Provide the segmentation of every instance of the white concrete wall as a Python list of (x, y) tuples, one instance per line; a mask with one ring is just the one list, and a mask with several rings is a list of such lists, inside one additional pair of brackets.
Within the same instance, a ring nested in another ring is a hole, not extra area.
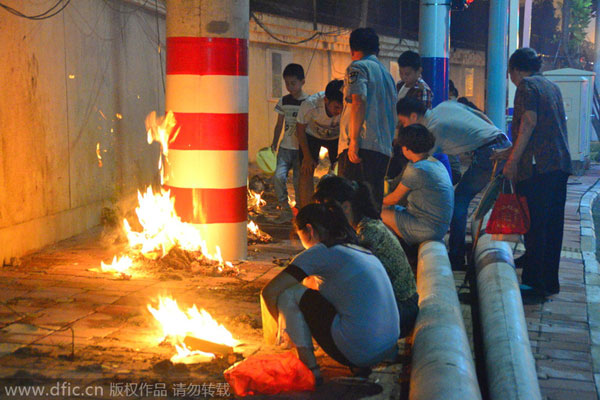
[[(269, 49), (291, 52), (291, 62), (302, 64), (307, 73), (305, 91), (310, 94), (323, 90), (328, 82), (333, 78), (343, 79), (346, 67), (351, 61), (348, 41), (350, 30), (343, 30), (336, 34), (324, 35), (305, 43), (294, 45), (281, 43), (271, 37), (251, 19), (250, 24), (250, 67), (249, 160), (255, 161), (257, 150), (270, 145), (277, 116), (273, 110), (277, 100), (268, 97), (269, 77), (269, 69), (267, 53)], [(449, 74), (459, 90), (460, 97), (465, 95), (465, 68), (474, 68), (474, 94), (468, 98), (483, 110), (485, 102), (485, 53), (458, 49), (451, 51)], [(264, 14), (256, 13), (262, 24), (279, 38), (291, 42), (296, 42), (309, 37), (314, 33), (312, 23)], [(395, 79), (399, 80), (396, 60), (402, 52), (409, 49), (419, 51), (417, 42), (390, 37), (383, 35), (380, 39), (380, 59), (390, 70)], [(318, 30), (326, 32), (336, 32), (340, 28), (318, 24)]]
[[(42, 21), (26, 20), (0, 10), (0, 36), (4, 62), (0, 63), (0, 253), (0, 263), (79, 233), (99, 224), (101, 208), (117, 205), (157, 179), (158, 146), (146, 144), (144, 117), (153, 110), (164, 114), (164, 72), (165, 14), (164, 3), (159, 0), (157, 18), (154, 0), (76, 0), (56, 17)], [(254, 162), (257, 150), (271, 143), (276, 117), (274, 112), (275, 100), (268, 97), (269, 79), (267, 56), (268, 49), (288, 51), (292, 61), (302, 64), (307, 72), (305, 92), (312, 93), (322, 90), (332, 78), (342, 78), (350, 60), (348, 40), (349, 31), (319, 24), (318, 30), (332, 33), (298, 45), (280, 44), (251, 20), (249, 56), (250, 105), (249, 159)], [(291, 42), (306, 39), (314, 33), (312, 23), (260, 14), (261, 22), (278, 37)], [(403, 50), (417, 48), (417, 43), (382, 36), (380, 58), (398, 80), (395, 60)], [(483, 57), (466, 52), (461, 61), (477, 67), (474, 103), (483, 105)], [(53, 5), (54, 1), (5, 0), (2, 2), (27, 14), (37, 14)], [(450, 75), (461, 92), (461, 66), (451, 59)], [(101, 150), (103, 166), (99, 166), (96, 154), (97, 143)], [(162, 53), (157, 52), (160, 41)]]
[[(156, 31), (156, 15), (144, 9), (128, 13), (135, 5), (117, 1), (78, 0), (72, 2), (61, 14), (47, 20), (33, 21), (0, 11), (0, 41), (2, 45), (4, 62), (0, 63), (0, 182), (0, 262), (84, 231), (98, 224), (101, 208), (111, 204), (143, 187), (155, 178), (158, 155), (157, 147), (146, 144), (144, 118), (150, 111), (164, 109), (164, 91), (162, 87)], [(41, 12), (53, 5), (54, 1), (14, 1), (2, 2), (29, 15)], [(99, 167), (96, 151), (99, 142), (104, 166)], [(157, 20), (164, 38), (164, 14)]]
[[(485, 52), (477, 52), (460, 49), (452, 49), (450, 56), (449, 77), (454, 83), (459, 93), (459, 97), (465, 96), (480, 109), (484, 111), (485, 105), (485, 85), (486, 73)], [(466, 90), (465, 86), (466, 77), (465, 70), (472, 67), (474, 73), (473, 88), (473, 96), (466, 96)]]

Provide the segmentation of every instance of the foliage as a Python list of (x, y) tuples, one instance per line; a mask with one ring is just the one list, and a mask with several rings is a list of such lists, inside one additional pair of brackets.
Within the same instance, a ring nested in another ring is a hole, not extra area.
[(532, 6), (531, 37), (530, 46), (534, 48), (540, 53), (548, 55), (554, 55), (559, 41), (559, 19), (556, 15), (554, 5), (552, 0), (535, 0)]
[(570, 16), (569, 30), (570, 32), (568, 45), (570, 54), (579, 54), (582, 45), (586, 37), (586, 30), (591, 21), (592, 15), (592, 0), (562, 0), (570, 2), (569, 3), (571, 15)]

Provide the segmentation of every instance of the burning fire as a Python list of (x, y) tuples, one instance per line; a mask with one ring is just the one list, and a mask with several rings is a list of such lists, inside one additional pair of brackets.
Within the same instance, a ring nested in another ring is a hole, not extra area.
[(114, 256), (112, 263), (108, 265), (101, 261), (101, 268), (102, 272), (115, 272), (129, 277), (133, 274), (129, 270), (133, 264), (133, 260), (128, 256), (124, 256), (118, 259), (117, 256)]
[(164, 159), (164, 164), (168, 164), (168, 152), (169, 144), (175, 140), (179, 133), (179, 129), (173, 133), (172, 132), (176, 124), (176, 120), (172, 111), (169, 111), (165, 116), (157, 118), (155, 113), (153, 110), (146, 118), (145, 123), (147, 131), (147, 139), (149, 144), (156, 141), (161, 145), (161, 156), (159, 160), (158, 168), (161, 173), (161, 185), (164, 184), (164, 178), (166, 174), (166, 170), (163, 166), (163, 157)]
[(152, 187), (148, 187), (144, 194), (138, 192), (139, 207), (135, 208), (138, 219), (143, 228), (141, 232), (133, 231), (125, 218), (123, 223), (130, 247), (141, 252), (146, 258), (155, 259), (166, 256), (173, 247), (178, 246), (183, 250), (192, 251), (201, 251), (204, 256), (219, 263), (219, 272), (229, 269), (235, 269), (231, 262), (224, 262), (221, 253), (220, 247), (216, 246), (216, 252), (213, 256), (209, 253), (206, 241), (202, 239), (200, 233), (192, 224), (184, 223), (176, 213), (174, 207), (174, 199), (170, 197), (170, 192), (161, 189), (160, 193), (153, 193)]
[[(142, 228), (141, 232), (134, 231), (127, 220), (123, 219), (123, 225), (130, 247), (147, 258), (155, 260), (164, 257), (176, 246), (185, 251), (196, 252), (200, 251), (205, 258), (218, 262), (217, 272), (221, 273), (231, 271), (235, 273), (240, 272), (229, 262), (224, 262), (222, 257), (220, 248), (216, 246), (216, 253), (212, 256), (208, 251), (206, 241), (202, 239), (199, 230), (193, 225), (182, 222), (180, 218), (175, 211), (174, 200), (170, 195), (170, 191), (162, 189), (154, 194), (152, 187), (148, 186), (143, 194), (138, 190), (139, 205), (136, 209), (136, 213)], [(173, 133), (176, 122), (173, 112), (169, 111), (164, 117), (157, 117), (155, 112), (150, 113), (146, 119), (147, 137), (148, 143), (159, 142), (161, 146), (161, 155), (159, 159), (159, 168), (162, 184), (167, 174), (164, 167), (168, 165), (168, 148), (178, 135), (179, 129)], [(114, 259), (113, 264), (118, 264), (121, 269), (126, 261)], [(101, 163), (99, 142), (96, 149), (99, 162)], [(121, 114), (116, 114), (117, 118), (122, 118)], [(103, 264), (102, 270), (109, 267)]]
[(290, 207), (290, 208), (294, 208), (296, 205), (296, 201), (291, 199), (292, 198), (288, 196), (288, 203)]
[(322, 160), (328, 155), (328, 149), (325, 147), (321, 147), (319, 153), (319, 159)]
[(259, 226), (253, 221), (249, 221), (247, 225), (248, 237), (249, 243), (268, 243), (272, 241), (272, 237), (268, 234), (261, 230)]
[(260, 230), (258, 226), (254, 221), (250, 221), (248, 224), (248, 230), (252, 233), (256, 235), (259, 235)]
[(138, 219), (143, 228), (142, 232), (136, 232), (132, 230), (127, 220), (123, 220), (124, 228), (131, 248), (137, 249), (148, 258), (155, 259), (166, 255), (174, 246), (178, 245), (185, 250), (194, 251), (206, 246), (202, 240), (198, 231), (193, 225), (183, 223), (176, 213), (174, 207), (174, 200), (170, 196), (170, 192), (161, 189), (160, 193), (154, 193), (150, 185), (144, 194), (138, 192), (139, 206), (135, 209)]
[(266, 205), (266, 201), (262, 199), (262, 195), (261, 193), (257, 193), (251, 190), (248, 190), (248, 208), (251, 209), (258, 211), (259, 210)]
[(160, 340), (161, 342), (166, 339), (175, 346), (177, 353), (170, 359), (174, 363), (184, 363), (188, 364), (209, 361), (215, 358), (215, 354), (204, 352), (197, 350), (191, 351), (184, 342), (185, 337), (194, 337), (208, 342), (225, 345), (233, 348), (239, 343), (225, 327), (212, 318), (210, 314), (204, 309), (197, 310), (196, 304), (184, 311), (179, 308), (177, 301), (170, 297), (159, 297), (158, 302), (158, 308), (154, 308), (148, 303), (147, 307), (150, 312), (160, 324), (163, 336)]
[(103, 165), (102, 160), (101, 152), (100, 147), (100, 143), (98, 142), (96, 146), (96, 153), (98, 161), (98, 164), (101, 169)]

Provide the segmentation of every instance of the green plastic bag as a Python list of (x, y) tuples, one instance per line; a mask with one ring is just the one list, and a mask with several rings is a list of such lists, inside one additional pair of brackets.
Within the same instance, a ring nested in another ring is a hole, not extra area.
[(269, 175), (273, 175), (275, 173), (276, 165), (276, 155), (270, 147), (266, 147), (259, 150), (256, 158), (258, 167), (264, 172)]

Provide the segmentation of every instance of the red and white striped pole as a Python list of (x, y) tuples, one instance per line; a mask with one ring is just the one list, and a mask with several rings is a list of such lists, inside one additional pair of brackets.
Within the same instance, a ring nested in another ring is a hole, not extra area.
[(175, 208), (182, 221), (195, 224), (213, 255), (218, 245), (225, 260), (244, 259), (247, 253), (247, 203), (248, 133), (248, 60), (249, 0), (199, 0), (195, 1), (167, 0), (166, 111), (172, 110), (180, 130), (176, 140), (169, 145), (169, 172), (166, 183), (175, 199)]

